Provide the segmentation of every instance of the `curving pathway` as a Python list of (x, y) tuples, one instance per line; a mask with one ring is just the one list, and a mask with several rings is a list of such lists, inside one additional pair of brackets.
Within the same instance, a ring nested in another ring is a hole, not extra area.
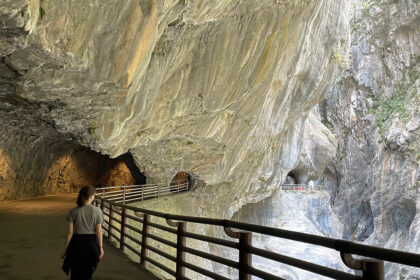
[[(64, 244), (66, 233), (65, 215), (69, 209), (75, 206), (76, 195), (53, 196), (27, 200), (0, 202), (0, 279), (5, 280), (49, 280), (66, 279), (65, 275), (61, 270), (62, 261), (59, 256)], [(104, 246), (105, 254), (93, 278), (95, 280), (126, 280), (130, 279), (143, 280), (154, 280), (158, 278), (137, 264), (131, 261), (104, 238)]]

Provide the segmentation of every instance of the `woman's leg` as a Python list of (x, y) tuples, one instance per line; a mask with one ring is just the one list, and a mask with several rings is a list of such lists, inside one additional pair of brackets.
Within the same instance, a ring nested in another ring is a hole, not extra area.
[(80, 267), (71, 267), (70, 273), (71, 277), (71, 280), (80, 280), (84, 279), (81, 277), (83, 277), (81, 273)]
[(80, 267), (72, 267), (71, 270), (71, 280), (91, 280), (92, 278), (93, 271), (92, 267), (88, 266), (82, 266)]

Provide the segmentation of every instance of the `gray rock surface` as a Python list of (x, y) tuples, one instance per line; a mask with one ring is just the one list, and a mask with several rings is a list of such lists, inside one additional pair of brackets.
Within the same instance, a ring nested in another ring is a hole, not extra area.
[[(59, 167), (50, 169), (63, 153), (74, 155), (80, 144), (113, 158), (129, 151), (150, 182), (169, 182), (178, 171), (187, 171), (202, 185), (191, 198), (197, 205), (195, 214), (226, 218), (236, 215), (242, 219), (257, 218), (255, 205), (273, 196), (291, 171), (303, 184), (311, 180), (329, 192), (332, 212), (323, 213), (326, 198), (305, 201), (307, 210), (298, 215), (312, 217), (301, 229), (328, 235), (333, 233), (346, 239), (420, 253), (419, 223), (420, 140), (419, 89), (419, 3), (415, 0), (390, 1), (294, 0), (259, 1), (219, 0), (172, 1), (154, 0), (127, 1), (107, 0), (3, 0), (0, 7), (0, 199), (12, 199), (71, 191), (70, 180), (62, 187)], [(420, 277), (418, 270), (388, 266), (386, 279), (415, 279)], [(290, 197), (287, 206), (293, 209), (302, 198)], [(95, 179), (90, 175), (85, 177), (87, 184)], [(342, 222), (342, 228), (335, 223), (336, 217)], [(64, 160), (59, 166), (68, 166)]]
[[(354, 15), (351, 21), (351, 59), (320, 108), (323, 121), (337, 137), (338, 143), (337, 157), (327, 169), (325, 185), (332, 195), (333, 210), (344, 223), (343, 238), (363, 242), (377, 246), (420, 253), (420, 241), (418, 233), (420, 214), (418, 206), (420, 189), (419, 180), (419, 134), (418, 125), (420, 100), (419, 95), (419, 25), (420, 21), (418, 1), (362, 1), (355, 3)], [(386, 279), (420, 279), (420, 270), (411, 268), (386, 264)]]

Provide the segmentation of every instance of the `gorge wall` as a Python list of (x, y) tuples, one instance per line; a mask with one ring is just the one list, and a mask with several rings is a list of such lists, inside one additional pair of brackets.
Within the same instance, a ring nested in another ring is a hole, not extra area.
[[(268, 1), (212, 0), (145, 0), (127, 1), (105, 0), (3, 0), (0, 6), (0, 178), (0, 200), (22, 198), (73, 191), (83, 184), (117, 184), (111, 178), (120, 177), (120, 183), (136, 180), (128, 175), (127, 166), (122, 166), (121, 176), (98, 175), (112, 172), (101, 163), (107, 160), (95, 152), (115, 158), (129, 152), (149, 182), (169, 182), (178, 171), (186, 171), (202, 185), (191, 196), (191, 206), (183, 212), (218, 218), (233, 218), (262, 224), (270, 211), (280, 219), (299, 204), (305, 205), (306, 212), (295, 212), (304, 224), (296, 228), (312, 233), (420, 253), (419, 145), (419, 2), (415, 0), (347, 0), (272, 0)], [(297, 197), (279, 190), (290, 171), (302, 183), (312, 182), (326, 190), (318, 197)], [(386, 268), (389, 279), (419, 279), (420, 271), (391, 266)], [(301, 274), (285, 269), (285, 278), (298, 279)], [(294, 228), (291, 223), (281, 224), (273, 221), (270, 225)], [(284, 211), (276, 214), (273, 205), (280, 205)], [(174, 205), (174, 212), (181, 210)]]
[[(324, 183), (332, 194), (333, 211), (344, 221), (343, 238), (363, 242), (377, 246), (404, 250), (419, 253), (420, 243), (419, 229), (420, 221), (420, 161), (419, 136), (420, 116), (419, 112), (420, 100), (419, 93), (420, 47), (419, 43), (420, 33), (419, 1), (360, 1), (355, 3), (354, 15), (351, 20), (351, 38), (350, 55), (348, 59), (342, 58), (343, 70), (337, 82), (320, 106), (322, 121), (337, 135), (338, 143), (337, 156), (329, 166), (324, 177)], [(420, 271), (394, 266), (388, 267), (387, 279), (420, 279)]]

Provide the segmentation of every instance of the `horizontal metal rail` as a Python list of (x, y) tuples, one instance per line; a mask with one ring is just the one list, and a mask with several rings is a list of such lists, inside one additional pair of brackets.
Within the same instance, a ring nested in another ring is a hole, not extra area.
[(173, 182), (169, 185), (157, 184), (135, 185), (125, 186), (118, 186), (110, 187), (96, 188), (96, 196), (99, 197), (104, 198), (110, 201), (118, 203), (124, 203), (142, 201), (148, 199), (160, 198), (160, 197), (177, 193), (188, 191), (190, 187), (189, 181), (182, 181)]
[(206, 242), (224, 246), (227, 247), (229, 247), (235, 249), (239, 249), (239, 244), (236, 242), (231, 241), (223, 239), (205, 236), (197, 234), (186, 232), (184, 232), (184, 236), (187, 237), (189, 237), (198, 240), (204, 241)]
[(153, 259), (146, 256), (145, 259), (148, 262), (161, 269), (169, 274), (173, 276), (176, 276), (176, 272), (172, 270), (158, 262), (154, 260)]
[(219, 263), (230, 267), (239, 269), (239, 263), (222, 257), (217, 256), (201, 251), (192, 248), (186, 247), (184, 247), (183, 250), (188, 253), (210, 260), (214, 261)]
[[(105, 221), (108, 227), (104, 227), (109, 237), (115, 238), (120, 244), (121, 249), (127, 248), (140, 256), (140, 262), (143, 264), (147, 262), (172, 275), (176, 276), (176, 279), (185, 279), (185, 268), (215, 279), (229, 279), (224, 276), (187, 262), (184, 257), (186, 253), (190, 254), (231, 267), (239, 270), (239, 279), (249, 279), (251, 274), (263, 279), (284, 279), (265, 271), (260, 270), (252, 266), (252, 254), (261, 257), (335, 279), (353, 280), (364, 279), (383, 280), (383, 266), (383, 261), (392, 262), (411, 266), (420, 267), (420, 255), (411, 253), (359, 244), (348, 241), (335, 239), (297, 232), (227, 220), (167, 214), (151, 210), (131, 206), (126, 204), (113, 202), (102, 197), (95, 200), (96, 205), (104, 209), (109, 208), (108, 212), (104, 211), (106, 217)], [(363, 276), (359, 276), (306, 261), (294, 258), (252, 246), (252, 233), (256, 233), (300, 242), (332, 249), (340, 252), (343, 262), (353, 269), (362, 270)], [(238, 251), (239, 262), (205, 252), (185, 246), (187, 238), (208, 242), (217, 245), (229, 247)], [(239, 243), (185, 231), (186, 222), (223, 227), (228, 236), (239, 239)], [(169, 260), (176, 262), (176, 271), (172, 270), (159, 261), (153, 259), (147, 255), (147, 251), (151, 251)], [(176, 243), (160, 236), (149, 233), (149, 226), (175, 234), (178, 238)], [(176, 257), (148, 244), (150, 239), (176, 249)], [(348, 262), (352, 254), (377, 259), (373, 261), (367, 259), (359, 261)], [(165, 219), (170, 227), (150, 221), (150, 217), (156, 217)], [(128, 239), (141, 247), (140, 251), (124, 241)], [(142, 237), (137, 237), (126, 233), (127, 229), (138, 233)], [(121, 214), (121, 220), (116, 219), (114, 214), (118, 210)], [(128, 209), (134, 212), (136, 216), (127, 214)], [(366, 278), (366, 275), (375, 275), (374, 278)], [(132, 223), (137, 223), (140, 228)], [(177, 225), (178, 229), (172, 227)], [(382, 265), (374, 266), (377, 263)]]

